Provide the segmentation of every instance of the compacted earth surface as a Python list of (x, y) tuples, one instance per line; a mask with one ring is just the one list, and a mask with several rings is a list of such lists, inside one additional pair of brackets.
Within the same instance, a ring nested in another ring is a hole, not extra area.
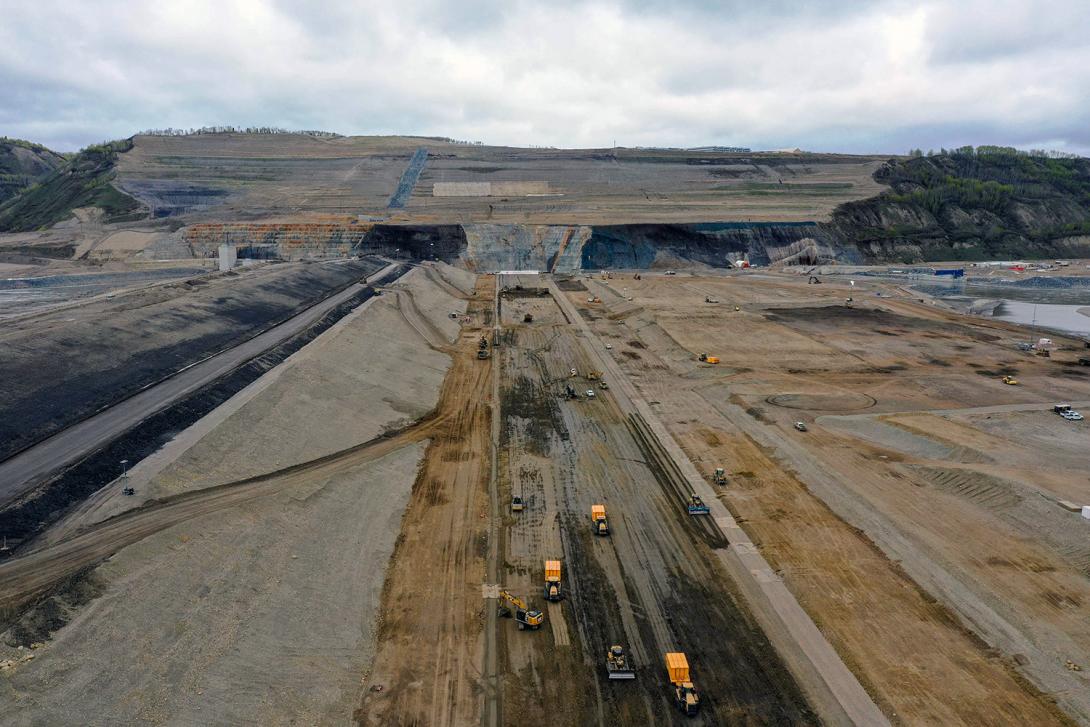
[[(1070, 506), (1090, 501), (1084, 425), (1052, 414), (1053, 403), (1090, 404), (1082, 342), (1054, 334), (1049, 358), (1017, 348), (1034, 333), (1009, 323), (963, 315), (891, 284), (765, 272), (545, 276), (476, 274), (438, 262), (410, 266), (252, 381), (174, 432), (120, 477), (57, 512), (50, 526), (0, 559), (0, 724), (339, 724), (381, 725), (848, 724), (827, 688), (805, 660), (825, 647), (881, 725), (1090, 724), (1090, 526)], [(73, 386), (73, 420), (126, 394), (125, 361), (85, 341), (108, 326), (146, 380), (229, 343), (335, 287), (385, 266), (378, 261), (327, 265), (270, 265), (174, 291), (175, 283), (124, 293), (76, 311), (51, 311), (11, 329), (10, 366), (66, 367), (72, 376), (19, 377), (12, 412)], [(694, 722), (675, 708), (663, 654), (685, 652), (702, 705)], [(757, 594), (773, 585), (815, 628), (801, 631)], [(519, 630), (501, 590), (544, 613), (541, 629)], [(635, 679), (609, 681), (604, 656), (614, 643), (627, 650)], [(546, 560), (561, 562), (561, 600), (545, 600)], [(592, 531), (591, 505), (605, 505), (610, 533)], [(686, 505), (698, 490), (712, 507), (711, 515), (689, 515)], [(731, 566), (739, 552), (766, 565), (748, 571)], [(66, 339), (94, 355), (64, 357)], [(33, 325), (51, 356), (29, 346)], [(41, 436), (50, 418), (24, 428)], [(82, 394), (78, 381), (103, 382)]]

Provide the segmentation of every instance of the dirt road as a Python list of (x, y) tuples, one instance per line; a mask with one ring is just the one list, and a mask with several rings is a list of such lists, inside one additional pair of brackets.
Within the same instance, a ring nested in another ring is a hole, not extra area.
[(405, 429), (326, 457), (265, 475), (175, 496), (120, 515), (78, 533), (67, 539), (39, 550), (32, 550), (14, 559), (0, 564), (0, 611), (7, 612), (17, 608), (65, 578), (108, 557), (122, 548), (181, 522), (269, 495), (296, 484), (336, 473), (382, 457), (411, 443), (424, 440), (447, 423), (443, 417), (430, 417)]
[(174, 375), (64, 430), (0, 463), (0, 504), (10, 502), (54, 472), (78, 460), (148, 417), (310, 326), (335, 307), (366, 290), (370, 283), (386, 280), (397, 271), (398, 265), (391, 264), (366, 279), (367, 283), (353, 284), (278, 325), (236, 346), (186, 368)]
[(401, 533), (387, 573), (382, 602), (383, 621), (379, 631), (374, 667), (364, 680), (364, 689), (355, 718), (360, 725), (477, 725), (481, 720), (482, 628), (485, 618), (481, 587), (485, 579), (489, 503), (491, 362), (476, 359), (477, 342), (491, 312), (494, 278), (481, 277), (466, 312), (474, 322), (463, 327), (454, 349), (454, 361), (441, 390), (437, 413), (446, 423), (430, 442), (403, 519)]

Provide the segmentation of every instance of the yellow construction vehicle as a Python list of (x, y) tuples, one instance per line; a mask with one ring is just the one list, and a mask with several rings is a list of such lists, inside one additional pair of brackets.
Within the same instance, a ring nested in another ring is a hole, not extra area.
[(549, 601), (560, 601), (563, 597), (561, 582), (561, 560), (545, 560), (545, 567), (544, 598)]
[(719, 357), (715, 356), (708, 355), (707, 353), (701, 353), (699, 356), (699, 361), (711, 364), (718, 364), (720, 361)]
[(610, 532), (608, 524), (604, 505), (596, 504), (591, 506), (591, 515), (594, 535), (607, 536)]
[(674, 689), (674, 697), (675, 703), (686, 716), (694, 716), (699, 712), (700, 704), (700, 698), (694, 685), (690, 679), (689, 667), (685, 653), (673, 652), (665, 654), (666, 667), (669, 679)]
[[(544, 623), (545, 618), (543, 612), (529, 608), (528, 604), (522, 599), (505, 590), (501, 590), (498, 595), (502, 600), (512, 605), (515, 609), (513, 614), (519, 630), (529, 629), (536, 630)], [(512, 615), (511, 610), (505, 606), (500, 609), (500, 616), (508, 617)]]
[(587, 380), (593, 381), (600, 379), (602, 375), (601, 371), (592, 370), (587, 372), (585, 376)]
[(613, 680), (631, 680), (636, 678), (635, 671), (628, 662), (627, 657), (622, 646), (613, 644), (607, 652), (606, 665), (608, 679)]
[(1019, 385), (1018, 380), (1011, 376), (1007, 375), (1002, 378), (1002, 383), (1009, 385)]

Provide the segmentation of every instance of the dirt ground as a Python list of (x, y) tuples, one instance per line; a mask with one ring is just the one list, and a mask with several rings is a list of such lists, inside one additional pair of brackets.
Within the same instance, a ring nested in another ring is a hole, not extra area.
[[(5, 709), (0, 723), (14, 725), (51, 724), (215, 723), (314, 724), (335, 721), (351, 711), (360, 676), (372, 654), (374, 619), (382, 585), (382, 564), (394, 547), (400, 517), (423, 446), (416, 443), (372, 463), (300, 481), (273, 494), (184, 521), (128, 546), (92, 573), (102, 595), (76, 612), (76, 618), (34, 653), (36, 658), (6, 673), (0, 684)], [(4, 658), (20, 659), (23, 653), (4, 646)]]
[[(399, 541), (403, 514), (429, 438), (448, 429), (444, 413), (431, 413), (425, 399), (436, 396), (449, 359), (397, 313), (400, 305), (421, 296), (424, 319), (466, 304), (454, 295), (465, 276), (456, 272), (418, 269), (402, 285), (402, 296), (383, 296), (332, 328), (267, 376), (270, 380), (180, 448), (193, 471), (179, 486), (124, 512), (80, 511), (64, 524), (64, 532), (0, 566), (0, 612), (53, 586), (53, 592), (6, 631), (0, 651), (0, 699), (13, 706), (0, 719), (3, 724), (83, 723), (104, 724), (144, 722), (302, 724), (343, 723), (358, 705), (361, 679), (372, 666), (387, 562)], [(255, 474), (254, 461), (285, 465), (271, 474)], [(200, 479), (201, 461), (226, 481)], [(362, 370), (373, 385), (343, 385)], [(432, 362), (414, 374), (404, 361)], [(224, 441), (240, 444), (225, 454), (215, 444)], [(291, 439), (278, 421), (295, 431), (306, 435)], [(412, 396), (413, 411), (398, 410)], [(437, 317), (431, 324), (437, 330), (446, 324)], [(238, 435), (225, 437), (221, 424)]]
[(494, 296), (494, 277), (480, 277), (466, 313), (470, 319), (452, 349), (453, 364), (440, 392), (436, 415), (446, 423), (431, 440), (413, 487), (383, 591), (381, 621), (373, 666), (366, 678), (355, 718), (360, 725), (478, 725), (481, 719), (480, 682), (483, 666), (484, 602), (482, 598), (487, 544), (490, 431), (491, 361), (476, 359), (477, 344)]
[[(962, 317), (906, 297), (869, 299), (849, 310), (842, 305), (845, 296), (872, 296), (874, 290), (827, 285), (809, 287), (785, 276), (646, 277), (642, 280), (583, 281), (592, 290), (626, 288), (632, 302), (603, 294), (604, 306), (586, 304), (586, 293), (568, 293), (613, 348), (612, 353), (663, 417), (676, 439), (709, 478), (716, 465), (727, 468), (729, 481), (720, 496), (889, 717), (902, 724), (1063, 723), (1069, 716), (1085, 722), (1088, 650), (1085, 524), (1054, 502), (1058, 494), (1090, 500), (1086, 468), (1070, 469), (1084, 452), (1071, 424), (1041, 409), (1053, 399), (1090, 400), (1090, 379), (1070, 374), (1075, 344), (1046, 360), (1018, 352), (1014, 342), (1028, 336), (1013, 325)], [(721, 357), (718, 367), (697, 362), (700, 351)], [(1005, 373), (1017, 374), (1022, 386), (1004, 386), (998, 379)], [(807, 434), (791, 428), (798, 419), (810, 425)], [(989, 405), (1018, 411), (973, 412)]]
[[(502, 576), (504, 586), (543, 609), (543, 560), (560, 558), (567, 597), (562, 603), (548, 603), (546, 626), (539, 632), (519, 632), (510, 620), (500, 620), (504, 672), (502, 699), (504, 724), (539, 724), (546, 713), (550, 724), (690, 724), (674, 707), (662, 662), (665, 651), (684, 650), (704, 699), (700, 724), (808, 724), (818, 720), (738, 599), (712, 550), (724, 545), (684, 512), (684, 498), (658, 468), (608, 391), (584, 377), (590, 366), (582, 344), (551, 298), (509, 297), (502, 302), (505, 320), (516, 321), (503, 335), (503, 416), (499, 467), (501, 503), (518, 493), (528, 505), (522, 513), (506, 513)], [(604, 678), (604, 653), (614, 643), (624, 644), (638, 672), (635, 682), (610, 682)], [(591, 534), (589, 512), (595, 503), (605, 504), (613, 533), (606, 539)], [(568, 382), (581, 393), (578, 401), (564, 397)], [(522, 311), (534, 309), (534, 323), (522, 324)], [(574, 367), (582, 374), (572, 380), (567, 372)], [(586, 388), (597, 391), (594, 399), (585, 398)]]
[(362, 261), (335, 265), (290, 264), (271, 266), (231, 275), (220, 275), (157, 286), (59, 311), (50, 312), (8, 323), (0, 334), (0, 456), (6, 456), (190, 364), (248, 338), (341, 287), (381, 268), (378, 262)]
[[(191, 221), (218, 220), (243, 215), (358, 214), (387, 217), (396, 222), (451, 223), (603, 224), (629, 222), (761, 221), (824, 220), (837, 204), (877, 194), (882, 187), (870, 177), (886, 157), (815, 154), (746, 153), (742, 154), (625, 149), (539, 150), (452, 144), (434, 139), (403, 137), (359, 137), (324, 139), (303, 136), (226, 134), (188, 137), (136, 137), (133, 150), (119, 157), (119, 186), (154, 209), (165, 210)], [(504, 182), (508, 181), (546, 181), (552, 193), (534, 196), (480, 197), (433, 197), (435, 182)], [(406, 208), (391, 214), (386, 206), (413, 152), (421, 146), (429, 150), (429, 160)]]

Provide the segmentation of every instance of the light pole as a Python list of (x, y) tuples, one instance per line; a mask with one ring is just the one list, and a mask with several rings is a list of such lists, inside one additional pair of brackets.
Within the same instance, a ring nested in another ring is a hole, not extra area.
[(121, 477), (126, 479), (127, 475), (127, 465), (129, 461), (126, 459), (120, 460), (120, 464), (122, 467), (122, 472)]

